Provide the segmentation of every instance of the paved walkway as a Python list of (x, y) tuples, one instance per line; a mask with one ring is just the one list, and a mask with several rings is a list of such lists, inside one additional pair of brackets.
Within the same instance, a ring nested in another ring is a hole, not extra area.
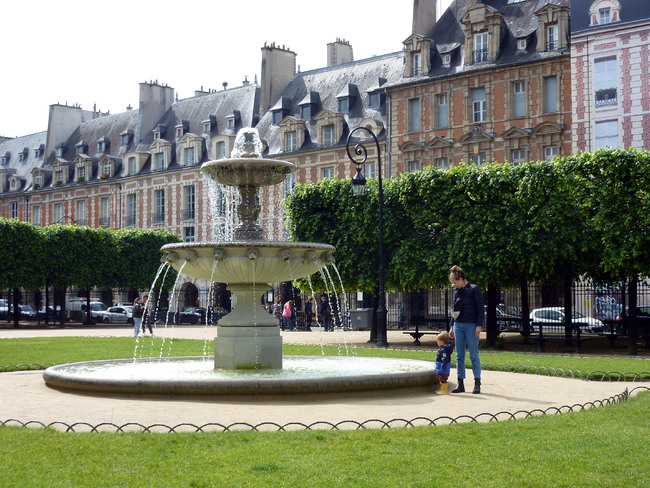
[[(352, 420), (350, 424), (342, 424), (340, 428), (355, 428), (361, 423), (375, 419), (379, 422), (367, 422), (367, 427), (381, 427), (383, 423), (399, 419), (411, 420), (419, 418), (436, 419), (436, 425), (464, 416), (474, 417), (484, 413), (480, 420), (489, 421), (495, 414), (500, 420), (518, 412), (517, 418), (525, 416), (523, 412), (553, 410), (606, 399), (623, 392), (626, 386), (621, 383), (598, 382), (491, 371), (483, 371), (482, 394), (437, 394), (428, 390), (398, 394), (382, 392), (338, 395), (320, 395), (281, 397), (214, 397), (164, 396), (148, 397), (125, 395), (117, 397), (60, 391), (47, 387), (42, 378), (42, 371), (22, 371), (0, 374), (0, 420), (16, 419), (22, 422), (37, 421), (47, 424), (59, 421), (67, 424), (86, 423), (96, 426), (102, 423), (111, 423), (120, 426), (134, 422), (148, 427), (159, 423), (171, 427), (186, 423), (199, 426), (212, 423), (228, 426), (238, 423), (257, 425), (268, 422), (284, 426), (293, 423), (309, 425), (325, 422), (321, 427), (330, 429), (330, 425)], [(367, 346), (369, 332), (350, 331), (346, 332), (283, 332), (283, 342), (296, 344), (332, 344), (350, 348)], [(123, 327), (99, 327), (94, 328), (38, 329), (0, 329), (0, 338), (58, 336), (128, 336), (132, 329)], [(166, 332), (168, 337), (202, 339), (214, 337), (212, 329), (184, 326)], [(388, 340), (391, 345), (410, 347), (413, 340), (399, 331), (389, 331)], [(433, 360), (435, 348), (429, 347)], [(450, 380), (456, 381), (453, 370)], [(158, 335), (163, 335), (165, 331), (158, 329)], [(401, 425), (398, 420), (390, 425)], [(425, 420), (416, 424), (428, 424)]]

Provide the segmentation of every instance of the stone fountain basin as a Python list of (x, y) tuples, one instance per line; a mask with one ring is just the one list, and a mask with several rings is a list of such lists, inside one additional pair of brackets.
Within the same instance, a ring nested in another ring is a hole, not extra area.
[(244, 242), (236, 241), (234, 242), (199, 242), (167, 244), (161, 248), (163, 255), (162, 260), (169, 262), (172, 267), (186, 275), (210, 281), (234, 284), (253, 283), (265, 283), (290, 281), (312, 275), (320, 270), (325, 265), (334, 261), (332, 254), (335, 249), (332, 245), (304, 242), (276, 242), (256, 241)]
[(291, 162), (279, 160), (258, 158), (235, 158), (233, 159), (223, 159), (208, 161), (201, 166), (201, 171), (216, 181), (224, 185), (231, 186), (253, 186), (257, 187), (274, 185), (282, 182), (286, 177), (286, 175), (295, 171), (295, 165)]
[(325, 356), (285, 356), (282, 370), (248, 370), (240, 371), (214, 370), (211, 357), (176, 357), (93, 361), (56, 365), (45, 370), (43, 377), (46, 383), (52, 387), (90, 392), (138, 394), (217, 395), (280, 394), (303, 394), (402, 389), (406, 393), (409, 389), (425, 387), (434, 390), (439, 388), (439, 378), (435, 371), (435, 364), (428, 361), (388, 358)]

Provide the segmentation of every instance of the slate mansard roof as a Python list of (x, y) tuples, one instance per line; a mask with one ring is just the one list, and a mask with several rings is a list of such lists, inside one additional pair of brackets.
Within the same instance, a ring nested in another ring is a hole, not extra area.
[[(493, 62), (474, 64), (464, 59), (465, 30), (461, 20), (468, 10), (467, 0), (454, 0), (441, 16), (425, 37), (430, 39), (430, 71), (419, 76), (406, 77), (391, 86), (405, 85), (479, 70), (495, 68), (566, 55), (564, 51), (540, 52), (535, 50), (537, 39), (538, 19), (536, 12), (548, 5), (569, 8), (570, 0), (523, 0), (516, 2), (509, 0), (483, 0), (476, 3), (472, 8), (478, 5), (485, 5), (502, 15), (504, 24), (501, 33), (499, 53)], [(523, 51), (517, 49), (517, 39), (527, 39), (527, 49)], [(442, 54), (451, 54), (451, 61), (448, 67), (443, 66)]]
[[(31, 186), (32, 182), (32, 169), (43, 166), (44, 152), (47, 136), (47, 131), (6, 140), (0, 144), (0, 157), (4, 164), (0, 163), (0, 171), (5, 172), (9, 178), (12, 174), (20, 179), (21, 183), (20, 187), (17, 191), (23, 191)], [(0, 190), (6, 192), (8, 185)]]
[(385, 84), (399, 80), (403, 70), (403, 52), (399, 52), (314, 70), (297, 73), (282, 93), (278, 101), (261, 119), (257, 127), (261, 136), (267, 144), (271, 155), (282, 153), (282, 129), (273, 123), (273, 111), (284, 109), (287, 116), (300, 120), (300, 106), (311, 103), (314, 108), (309, 120), (305, 120), (307, 132), (304, 143), (296, 152), (322, 148), (318, 142), (316, 116), (324, 111), (339, 113), (338, 100), (342, 97), (352, 97), (349, 111), (343, 114), (346, 126), (342, 139), (335, 144), (344, 144), (347, 134), (364, 120), (369, 118), (378, 122), (385, 128), (385, 101), (375, 108), (368, 107), (368, 96), (370, 92), (379, 92)]

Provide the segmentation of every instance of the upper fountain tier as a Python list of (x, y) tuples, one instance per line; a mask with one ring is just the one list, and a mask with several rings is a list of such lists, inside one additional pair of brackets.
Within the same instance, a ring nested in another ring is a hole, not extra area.
[(275, 185), (282, 182), (288, 174), (295, 172), (296, 168), (292, 162), (262, 158), (263, 147), (257, 130), (253, 128), (246, 128), (239, 131), (236, 138), (231, 158), (208, 161), (202, 165), (201, 170), (209, 177), (218, 183), (228, 186), (234, 186), (238, 188), (241, 198), (237, 211), (241, 223), (234, 231), (235, 241), (256, 241), (263, 240), (263, 232), (261, 227), (257, 222), (260, 212), (260, 206), (257, 200), (257, 188), (264, 186)]

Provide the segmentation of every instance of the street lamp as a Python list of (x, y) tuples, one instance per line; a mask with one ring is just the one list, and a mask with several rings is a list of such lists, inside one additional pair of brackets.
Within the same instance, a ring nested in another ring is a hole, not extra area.
[(358, 160), (350, 153), (350, 146), (354, 134), (359, 131), (364, 131), (373, 139), (376, 146), (377, 154), (378, 197), (379, 217), (379, 286), (377, 314), (377, 347), (388, 347), (387, 336), (387, 314), (384, 289), (385, 276), (384, 259), (384, 247), (383, 236), (384, 232), (383, 209), (383, 200), (382, 169), (380, 154), (380, 146), (377, 138), (371, 130), (365, 127), (361, 126), (351, 131), (347, 139), (346, 150), (349, 158), (356, 166), (356, 174), (352, 177), (353, 195), (362, 197), (365, 193), (365, 186), (366, 180), (362, 172), (362, 166), (367, 160), (367, 148), (360, 142), (355, 143), (354, 154), (362, 159)]

